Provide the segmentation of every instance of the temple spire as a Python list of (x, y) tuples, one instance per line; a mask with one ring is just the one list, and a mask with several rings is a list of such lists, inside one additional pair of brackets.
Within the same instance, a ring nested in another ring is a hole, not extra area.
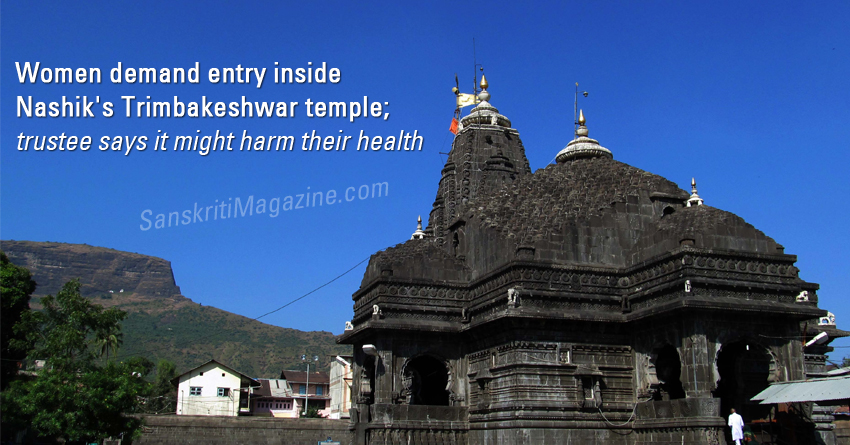
[(692, 188), (692, 193), (686, 203), (687, 207), (704, 205), (704, 201), (698, 194), (695, 179), (693, 177), (691, 182)]
[(411, 240), (416, 239), (424, 239), (425, 235), (425, 233), (422, 229), (422, 223), (421, 214), (418, 218), (418, 222), (416, 231), (412, 234), (411, 239)]
[(611, 151), (599, 145), (598, 141), (588, 137), (589, 132), (586, 123), (586, 119), (581, 109), (578, 120), (579, 127), (575, 131), (575, 136), (573, 140), (568, 143), (566, 147), (557, 154), (556, 159), (557, 163), (564, 163), (573, 159), (581, 158), (600, 157), (604, 157), (613, 158)]
[(487, 91), (489, 84), (484, 74), (483, 74), (480, 82), (480, 86), (482, 90), (478, 95), (479, 100), (483, 102), (489, 101), (491, 97), (490, 93)]
[(458, 127), (458, 134), (473, 125), (479, 127), (486, 126), (510, 128), (512, 124), (508, 118), (500, 114), (496, 108), (489, 103), (491, 96), (488, 90), (489, 84), (485, 76), (482, 73), (482, 77), (480, 84), (482, 91), (478, 93), (477, 98), (478, 99), (477, 106), (472, 109), (470, 114), (460, 119)]

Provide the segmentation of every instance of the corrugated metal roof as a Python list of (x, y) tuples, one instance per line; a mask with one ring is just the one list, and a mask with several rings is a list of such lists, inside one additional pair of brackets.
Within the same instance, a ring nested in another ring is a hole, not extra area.
[(287, 398), (293, 396), (292, 390), (286, 380), (276, 379), (257, 379), (261, 382), (261, 387), (255, 389), (254, 394), (260, 397), (268, 397)]
[(750, 400), (761, 401), (760, 404), (788, 403), (797, 402), (814, 402), (840, 400), (850, 400), (850, 375), (838, 377), (813, 379), (804, 381), (794, 381), (774, 383)]

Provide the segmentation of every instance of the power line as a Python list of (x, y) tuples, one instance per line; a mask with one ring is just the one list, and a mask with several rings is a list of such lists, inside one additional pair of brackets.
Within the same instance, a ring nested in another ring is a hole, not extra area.
[(253, 319), (253, 320), (257, 320), (271, 314), (283, 309), (288, 306), (300, 300), (321, 289), (337, 280), (350, 272), (369, 259), (368, 256), (352, 267), (336, 277), (329, 281), (316, 288), (296, 299), (276, 309)]
[[(299, 297), (273, 310), (251, 319), (255, 321), (281, 310), (301, 300), (336, 281), (340, 278), (346, 275), (365, 262), (369, 260), (369, 256), (336, 277)], [(131, 354), (116, 354), (115, 359), (119, 359), (134, 356), (144, 355), (166, 349), (172, 349), (181, 344), (175, 344), (142, 351)], [(225, 333), (225, 331), (219, 330), (218, 332), (211, 335), (202, 335), (188, 339), (180, 343), (190, 343), (199, 337), (204, 336), (209, 339)]]

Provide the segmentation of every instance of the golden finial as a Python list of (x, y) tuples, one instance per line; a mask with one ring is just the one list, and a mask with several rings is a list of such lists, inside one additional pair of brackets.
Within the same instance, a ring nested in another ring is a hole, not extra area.
[(482, 78), (480, 84), (480, 88), (481, 86), (482, 90), (487, 90), (487, 89), (489, 85), (484, 74), (482, 74)]
[(583, 114), (583, 110), (580, 110), (578, 122), (580, 126), (585, 126), (586, 121), (584, 116)]
[(695, 192), (696, 186), (695, 178), (692, 177), (692, 181), (691, 183), (692, 187), (694, 190)]

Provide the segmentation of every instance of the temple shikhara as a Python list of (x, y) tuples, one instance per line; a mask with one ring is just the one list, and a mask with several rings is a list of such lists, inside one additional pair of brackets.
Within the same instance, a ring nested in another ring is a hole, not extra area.
[(354, 316), (339, 341), (354, 346), (351, 423), (355, 444), (682, 444), (722, 444), (731, 439), (725, 420), (734, 407), (761, 443), (835, 443), (828, 402), (760, 403), (755, 398), (772, 384), (828, 377), (825, 365), (831, 339), (845, 336), (827, 311), (818, 307), (818, 285), (801, 280), (795, 255), (738, 216), (710, 206), (710, 193), (698, 194), (695, 180), (689, 193), (667, 179), (614, 160), (617, 148), (606, 148), (592, 138), (583, 112), (573, 138), (556, 156), (556, 163), (532, 173), (519, 133), (492, 103), (484, 77), (474, 109), (460, 120), (425, 229), (420, 225), (410, 240), (373, 255), (354, 299)]

